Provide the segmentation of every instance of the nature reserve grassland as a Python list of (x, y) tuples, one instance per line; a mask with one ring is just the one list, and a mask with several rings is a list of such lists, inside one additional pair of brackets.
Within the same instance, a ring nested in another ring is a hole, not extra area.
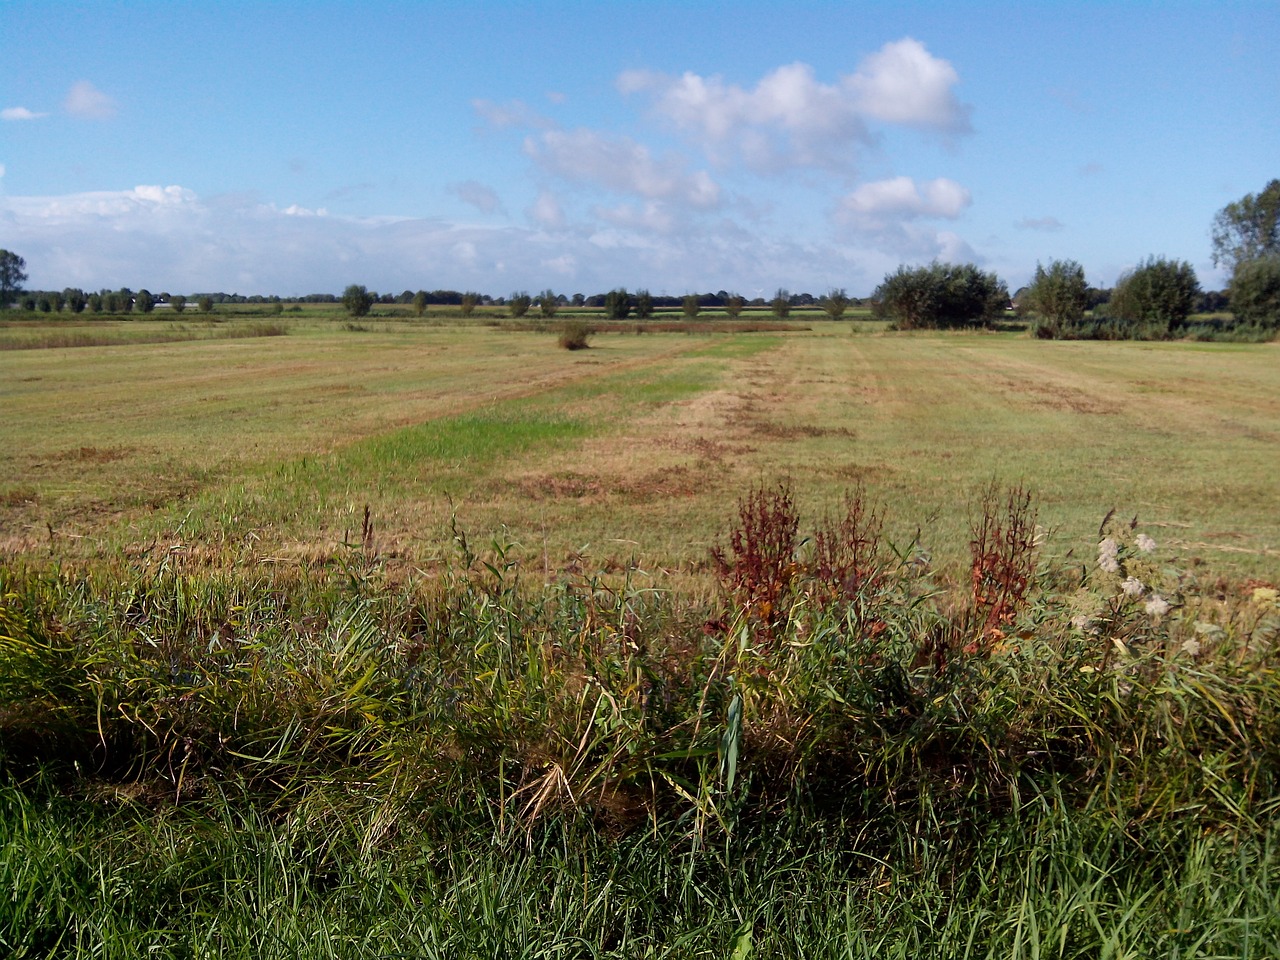
[[(697, 570), (721, 534), (736, 497), (751, 485), (789, 478), (806, 514), (826, 509), (859, 480), (885, 505), (893, 538), (906, 545), (921, 528), (924, 548), (944, 562), (958, 559), (975, 493), (991, 480), (1031, 488), (1054, 550), (1085, 549), (1111, 507), (1161, 532), (1185, 563), (1236, 578), (1274, 570), (1280, 549), (1276, 463), (1280, 440), (1280, 373), (1276, 345), (1039, 342), (1014, 334), (884, 334), (867, 324), (797, 323), (792, 331), (742, 334), (602, 333), (585, 352), (557, 350), (554, 334), (499, 326), (370, 322), (353, 331), (333, 321), (284, 321), (285, 336), (254, 336), (253, 319), (218, 324), (219, 338), (0, 352), (0, 550), (83, 556), (147, 549), (321, 562), (359, 531), (368, 504), (379, 550), (390, 559), (423, 564), (449, 549), (448, 520), (455, 513), (475, 544), (501, 539), (541, 569), (585, 561), (602, 569)], [(0, 329), (0, 338), (35, 335)]]

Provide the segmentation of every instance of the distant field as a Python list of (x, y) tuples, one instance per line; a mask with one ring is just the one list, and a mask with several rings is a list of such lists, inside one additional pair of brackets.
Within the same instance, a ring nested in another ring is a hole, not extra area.
[[(0, 550), (85, 557), (124, 549), (314, 561), (341, 555), (343, 541), (358, 537), (367, 503), (379, 551), (400, 562), (426, 564), (451, 549), (447, 525), (452, 512), (476, 545), (501, 537), (541, 571), (579, 564), (614, 570), (634, 562), (650, 572), (699, 569), (746, 488), (789, 477), (807, 514), (832, 506), (858, 480), (885, 503), (893, 538), (906, 545), (920, 526), (940, 562), (957, 561), (975, 492), (990, 480), (1032, 487), (1057, 553), (1086, 549), (1108, 509), (1137, 516), (1190, 566), (1230, 577), (1273, 576), (1280, 562), (1280, 365), (1277, 345), (1039, 342), (1017, 334), (882, 334), (876, 324), (796, 321), (787, 331), (747, 333), (601, 333), (586, 352), (561, 351), (552, 334), (478, 318), (468, 325), (431, 318), (421, 324), (377, 315), (355, 324), (296, 315), (94, 325), (105, 344), (0, 350)], [(35, 325), (0, 328), (0, 342), (49, 335)], [(284, 325), (284, 336), (263, 336), (265, 323)], [(175, 335), (167, 342), (144, 342), (161, 328)]]

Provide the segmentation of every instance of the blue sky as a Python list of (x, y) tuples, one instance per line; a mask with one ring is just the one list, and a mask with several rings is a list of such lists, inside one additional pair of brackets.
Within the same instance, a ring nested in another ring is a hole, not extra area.
[(1190, 260), (1208, 289), (1226, 283), (1210, 262), (1209, 226), (1215, 211), (1280, 174), (1280, 3), (629, 3), (27, 2), (0, 3), (0, 245), (26, 257), (30, 288), (115, 287), (292, 295), (338, 291), (353, 282), (381, 291), (452, 288), (504, 295), (521, 289), (595, 293), (618, 285), (669, 294), (726, 289), (754, 296), (782, 287), (819, 293), (835, 285), (864, 296), (897, 264), (973, 260), (1019, 287), (1048, 258), (1076, 258), (1099, 286), (1150, 254)]

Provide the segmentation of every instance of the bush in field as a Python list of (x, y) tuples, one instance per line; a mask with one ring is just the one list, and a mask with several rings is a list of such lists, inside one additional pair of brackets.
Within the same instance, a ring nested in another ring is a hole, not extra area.
[(1267, 328), (1280, 327), (1280, 253), (1240, 262), (1235, 267), (1230, 289), (1230, 308), (1239, 321), (1258, 327)]
[(653, 299), (651, 295), (647, 289), (642, 289), (636, 293), (634, 309), (637, 319), (646, 320), (652, 316), (654, 308)]
[(550, 289), (546, 289), (539, 294), (538, 299), (539, 310), (542, 317), (547, 318), (553, 317), (557, 312), (559, 308), (559, 301), (554, 291)]
[(832, 320), (842, 320), (850, 304), (849, 298), (844, 288), (832, 288), (822, 299), (820, 305), (823, 311)]
[(180, 314), (184, 312), (187, 301), (185, 296), (181, 295), (175, 295), (170, 298), (171, 309), (176, 313)]
[(580, 320), (570, 320), (561, 327), (558, 340), (560, 347), (567, 350), (579, 350), (588, 348), (590, 338), (593, 332), (588, 324)]
[(699, 297), (695, 293), (682, 297), (682, 313), (686, 318), (691, 320), (697, 317), (700, 311)]
[(607, 317), (612, 320), (625, 320), (629, 314), (632, 306), (631, 299), (625, 288), (619, 288), (609, 292), (605, 299), (605, 312)]
[(376, 295), (368, 291), (365, 286), (352, 284), (345, 289), (342, 298), (343, 305), (350, 316), (354, 318), (366, 316), (369, 312), (376, 299)]
[(785, 288), (779, 288), (775, 293), (775, 295), (770, 304), (773, 316), (780, 320), (788, 318), (790, 313), (790, 294)]
[(1024, 292), (1018, 307), (1031, 310), (1041, 318), (1035, 329), (1036, 336), (1052, 337), (1066, 325), (1078, 323), (1083, 317), (1088, 304), (1088, 289), (1083, 268), (1079, 263), (1069, 260), (1052, 260), (1047, 269), (1038, 263), (1032, 283)]
[(155, 299), (151, 293), (144, 288), (138, 291), (134, 303), (136, 311), (145, 314), (149, 314), (154, 311)]
[(1153, 327), (1166, 333), (1173, 333), (1183, 326), (1194, 307), (1200, 292), (1199, 284), (1194, 270), (1188, 262), (1152, 257), (1142, 262), (1133, 270), (1121, 276), (1116, 285), (1106, 309), (1107, 316), (1129, 325)]
[(425, 290), (419, 290), (413, 297), (411, 302), (415, 317), (421, 317), (425, 314), (428, 307), (428, 296)]
[(742, 312), (745, 306), (745, 298), (735, 293), (726, 298), (724, 305), (724, 309), (727, 315), (733, 319), (737, 319)]
[(512, 294), (508, 301), (508, 309), (512, 318), (519, 318), (526, 315), (532, 303), (532, 299), (527, 292), (519, 292)]
[(463, 316), (471, 316), (480, 300), (480, 296), (477, 292), (468, 291), (462, 295), (460, 303), (460, 310)]
[(886, 276), (873, 295), (877, 316), (892, 320), (899, 329), (930, 329), (981, 325), (1002, 316), (1009, 303), (1008, 286), (994, 274), (981, 271), (973, 264), (954, 265), (935, 261), (931, 265), (911, 268), (900, 266), (896, 272)]
[(212, 312), (214, 308), (214, 304), (212, 298), (208, 296), (201, 296), (197, 302), (198, 309), (203, 314), (208, 314)]

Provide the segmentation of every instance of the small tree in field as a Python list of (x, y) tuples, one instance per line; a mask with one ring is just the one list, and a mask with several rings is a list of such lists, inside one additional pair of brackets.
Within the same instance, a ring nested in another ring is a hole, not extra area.
[(555, 293), (550, 289), (546, 289), (539, 294), (538, 301), (539, 310), (543, 318), (550, 318), (554, 316), (558, 310), (559, 306), (559, 302)]
[(376, 300), (376, 294), (371, 293), (362, 285), (351, 284), (345, 289), (342, 298), (342, 302), (349, 315), (354, 318), (366, 316)]
[(695, 318), (700, 311), (699, 297), (695, 293), (682, 297), (682, 311), (685, 317), (691, 320)]
[(1130, 324), (1149, 324), (1173, 333), (1182, 326), (1194, 308), (1200, 289), (1194, 269), (1188, 262), (1150, 257), (1118, 280), (1106, 310), (1112, 317)]
[(631, 311), (631, 299), (625, 288), (618, 288), (606, 294), (605, 305), (606, 316), (612, 320), (625, 320)]
[(212, 298), (208, 296), (202, 296), (198, 298), (197, 304), (199, 311), (203, 314), (208, 314), (212, 312), (214, 308), (214, 304)]
[(1077, 323), (1083, 318), (1089, 302), (1088, 289), (1083, 268), (1078, 262), (1070, 260), (1052, 260), (1047, 269), (1038, 263), (1033, 280), (1024, 293), (1019, 306), (1028, 308), (1042, 318), (1042, 325), (1036, 329), (1040, 336), (1055, 334), (1067, 325)]
[(652, 296), (647, 289), (643, 289), (637, 292), (635, 299), (635, 311), (637, 318), (644, 320), (648, 319), (652, 316), (654, 308)]
[(136, 296), (134, 302), (135, 309), (140, 313), (149, 314), (154, 310), (155, 300), (151, 293), (144, 288), (139, 291)]
[(462, 315), (467, 317), (471, 316), (480, 299), (479, 293), (468, 291), (462, 295), (460, 307)]
[(736, 319), (740, 316), (745, 306), (745, 299), (740, 295), (734, 293), (727, 297), (724, 304), (724, 310), (729, 317)]
[(532, 299), (527, 292), (518, 292), (512, 294), (508, 302), (508, 308), (511, 316), (515, 318), (520, 318), (526, 315), (532, 303)]
[(776, 292), (771, 304), (773, 316), (779, 319), (788, 319), (790, 312), (790, 296), (788, 291), (783, 288), (779, 288)]
[(886, 276), (873, 295), (877, 316), (891, 320), (901, 329), (932, 328), (980, 325), (1002, 315), (1009, 302), (1008, 286), (994, 274), (981, 271), (973, 264), (954, 265), (935, 262), (927, 266), (911, 268), (900, 266), (896, 272)]
[(1235, 269), (1230, 288), (1230, 306), (1232, 311), (1241, 322), (1264, 328), (1280, 328), (1280, 254), (1276, 254), (1239, 262)]
[(821, 301), (821, 307), (831, 320), (836, 321), (842, 319), (850, 303), (849, 298), (844, 288), (832, 288)]
[(24, 258), (15, 253), (8, 250), (0, 249), (0, 310), (7, 309), (12, 301), (19, 297), (23, 290), (22, 285), (28, 278), (25, 268), (25, 262)]
[(183, 295), (175, 295), (170, 297), (170, 305), (174, 312), (180, 314), (185, 310), (186, 304), (186, 297)]
[(415, 317), (422, 317), (426, 312), (428, 305), (428, 294), (423, 290), (419, 290), (413, 297), (411, 302)]

